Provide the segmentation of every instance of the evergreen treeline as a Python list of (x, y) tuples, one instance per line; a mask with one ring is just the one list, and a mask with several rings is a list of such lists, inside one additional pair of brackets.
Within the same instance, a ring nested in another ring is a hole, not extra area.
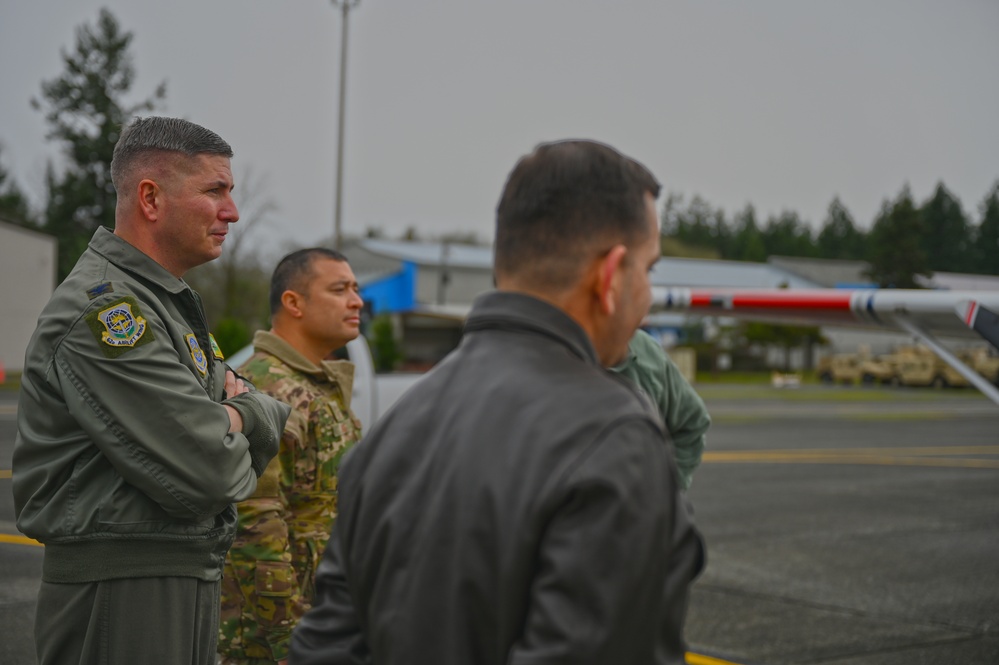
[(712, 257), (725, 259), (762, 262), (772, 255), (868, 261), (872, 280), (883, 286), (914, 287), (916, 275), (928, 276), (937, 271), (999, 275), (999, 184), (998, 180), (979, 204), (977, 222), (973, 222), (964, 211), (959, 200), (940, 182), (927, 200), (917, 206), (907, 185), (893, 200), (886, 200), (867, 231), (859, 228), (851, 214), (837, 197), (832, 200), (818, 234), (793, 211), (785, 211), (762, 222), (751, 204), (727, 218), (723, 209), (713, 207), (700, 196), (694, 196), (687, 204), (681, 195), (670, 194), (663, 205), (662, 226), (664, 255)]

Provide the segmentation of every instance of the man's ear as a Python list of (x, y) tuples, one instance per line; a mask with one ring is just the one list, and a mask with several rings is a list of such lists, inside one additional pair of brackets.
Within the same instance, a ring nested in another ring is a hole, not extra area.
[(615, 313), (622, 280), (621, 270), (624, 259), (627, 253), (627, 248), (620, 244), (614, 246), (609, 252), (600, 259), (598, 267), (598, 280), (597, 289), (600, 308), (603, 314), (610, 316)]
[(161, 215), (163, 202), (163, 193), (160, 187), (155, 181), (148, 179), (143, 179), (138, 183), (137, 188), (138, 205), (144, 216), (151, 221), (157, 221)]
[(284, 311), (291, 317), (296, 319), (301, 318), (304, 314), (302, 307), (304, 299), (302, 295), (292, 290), (285, 290), (281, 296), (281, 301)]

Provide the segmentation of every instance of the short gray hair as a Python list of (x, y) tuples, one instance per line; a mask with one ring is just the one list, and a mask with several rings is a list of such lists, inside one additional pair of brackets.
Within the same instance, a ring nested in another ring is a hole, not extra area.
[(152, 152), (166, 152), (179, 153), (191, 157), (202, 154), (211, 154), (231, 158), (233, 154), (231, 146), (217, 134), (201, 126), (183, 119), (153, 116), (142, 118), (136, 118), (131, 124), (124, 128), (114, 148), (111, 166), (111, 177), (116, 189), (121, 193), (121, 185), (138, 158)]

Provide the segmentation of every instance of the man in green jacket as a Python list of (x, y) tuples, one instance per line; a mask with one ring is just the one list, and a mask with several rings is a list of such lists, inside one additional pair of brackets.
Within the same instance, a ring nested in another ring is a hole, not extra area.
[(18, 529), (46, 545), (35, 622), (36, 653), (40, 665), (72, 663), (214, 664), (223, 560), (236, 532), (236, 502), (254, 493), (258, 478), (274, 455), (290, 408), (246, 385), (228, 369), (209, 332), (200, 298), (181, 278), (188, 269), (218, 257), (230, 225), (239, 219), (232, 197), (231, 147), (215, 133), (185, 120), (153, 117), (138, 119), (124, 129), (114, 151), (111, 175), (117, 194), (115, 232), (99, 228), (78, 263), (44, 308), (26, 353), (13, 458), (13, 489)]
[(338, 472), (343, 455), (361, 438), (361, 424), (350, 410), (354, 365), (348, 361), (326, 359), (330, 354), (358, 336), (362, 304), (358, 283), (344, 255), (324, 248), (299, 249), (282, 259), (274, 271), (270, 287), (271, 331), (258, 331), (253, 339), (255, 354), (239, 369), (258, 389), (293, 407), (282, 437), (279, 455), (268, 466), (252, 497), (238, 504), (239, 524), (236, 539), (228, 555), (223, 577), (219, 649), (223, 665), (269, 665), (286, 662), (293, 628), (312, 604), (315, 572), (336, 516)]
[(681, 486), (685, 490), (690, 487), (694, 470), (699, 466), (705, 445), (705, 434), (711, 423), (710, 417), (703, 401), (665, 352), (660, 344), (640, 328), (629, 341), (627, 357), (611, 370), (633, 381), (653, 402), (665, 424), (673, 445)]

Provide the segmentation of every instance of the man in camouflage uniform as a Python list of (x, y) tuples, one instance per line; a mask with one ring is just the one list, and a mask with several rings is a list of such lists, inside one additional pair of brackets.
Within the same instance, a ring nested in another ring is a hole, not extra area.
[(238, 505), (239, 528), (224, 569), (219, 649), (224, 664), (260, 665), (286, 662), (293, 627), (312, 603), (315, 570), (326, 544), (336, 512), (337, 474), (342, 456), (360, 437), (360, 423), (349, 410), (354, 366), (347, 361), (325, 360), (331, 353), (357, 337), (362, 303), (355, 278), (343, 254), (320, 248), (296, 251), (280, 261), (271, 280), (270, 299), (272, 330), (255, 333), (255, 353), (239, 370), (259, 390), (293, 407), (281, 440), (280, 450), (259, 481), (255, 495)]

